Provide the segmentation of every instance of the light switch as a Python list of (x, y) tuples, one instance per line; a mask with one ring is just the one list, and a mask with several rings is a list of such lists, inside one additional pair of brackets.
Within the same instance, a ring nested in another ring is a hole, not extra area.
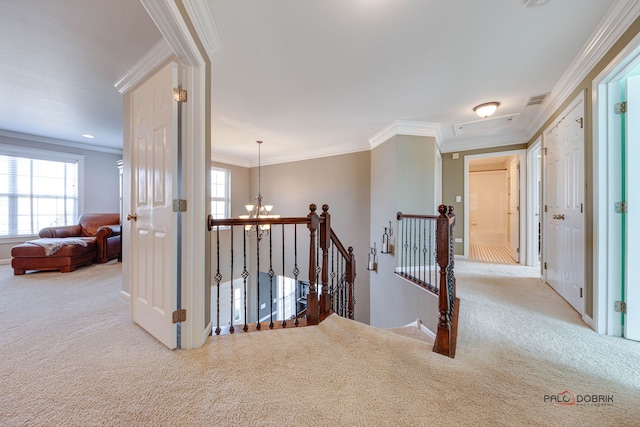
[(462, 243), (463, 241), (463, 239), (461, 238), (455, 238), (455, 243)]
[(456, 202), (459, 203), (461, 202), (461, 196), (457, 195), (459, 196), (456, 196)]

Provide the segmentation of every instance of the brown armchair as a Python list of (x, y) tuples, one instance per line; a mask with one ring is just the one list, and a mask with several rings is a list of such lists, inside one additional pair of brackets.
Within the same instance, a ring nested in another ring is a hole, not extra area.
[(27, 270), (60, 270), (64, 272), (72, 271), (79, 265), (89, 265), (94, 262), (99, 263), (104, 263), (114, 258), (119, 258), (121, 250), (120, 221), (119, 213), (113, 214), (85, 214), (80, 217), (77, 225), (48, 227), (39, 231), (40, 238), (73, 238), (72, 240), (81, 239), (86, 244), (65, 246), (53, 254), (47, 255), (44, 248), (36, 244), (41, 241), (33, 241), (13, 247), (11, 252), (13, 257), (12, 264), (14, 268), (14, 274), (23, 274)]

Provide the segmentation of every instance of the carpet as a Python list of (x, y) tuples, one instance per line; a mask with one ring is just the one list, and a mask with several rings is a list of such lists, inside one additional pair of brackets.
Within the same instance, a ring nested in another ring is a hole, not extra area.
[[(457, 352), (455, 360), (433, 353), (428, 343), (332, 315), (319, 326), (212, 337), (201, 349), (169, 351), (129, 319), (129, 304), (119, 296), (121, 271), (118, 263), (95, 265), (70, 273), (46, 272), (13, 277), (9, 266), (0, 266), (0, 357), (0, 426), (292, 426), (305, 425), (340, 426), (505, 426), (509, 425), (606, 426), (637, 426), (640, 419), (640, 343), (594, 334), (564, 300), (535, 277), (535, 269), (461, 261), (456, 263), (461, 310)], [(549, 399), (564, 397), (572, 394), (582, 401), (567, 407)], [(603, 396), (609, 402), (585, 403), (585, 396)]]

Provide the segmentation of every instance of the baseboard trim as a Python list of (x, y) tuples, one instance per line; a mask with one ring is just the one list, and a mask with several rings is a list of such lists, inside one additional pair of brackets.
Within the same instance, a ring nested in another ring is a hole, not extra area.
[(130, 294), (127, 292), (123, 290), (120, 291), (120, 296), (125, 300), (128, 302), (130, 302)]
[(593, 318), (585, 314), (583, 314), (582, 319), (589, 327), (595, 331), (595, 324)]
[(420, 328), (420, 330), (432, 339), (435, 340), (436, 336), (437, 335), (424, 325), (420, 319), (416, 319), (416, 321), (410, 323), (404, 326), (407, 327), (416, 327)]
[(0, 259), (0, 265), (9, 265), (11, 263), (11, 259)]

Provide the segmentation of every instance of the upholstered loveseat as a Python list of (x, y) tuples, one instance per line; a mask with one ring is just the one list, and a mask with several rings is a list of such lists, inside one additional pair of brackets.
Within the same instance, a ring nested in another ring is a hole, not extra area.
[(22, 275), (28, 270), (59, 270), (63, 272), (71, 272), (79, 266), (95, 263), (104, 263), (112, 259), (120, 257), (121, 250), (120, 219), (118, 213), (112, 213), (102, 214), (93, 213), (81, 215), (76, 225), (49, 227), (40, 230), (39, 235), (40, 239), (32, 240), (12, 248), (12, 266), (14, 270), (14, 275)]

